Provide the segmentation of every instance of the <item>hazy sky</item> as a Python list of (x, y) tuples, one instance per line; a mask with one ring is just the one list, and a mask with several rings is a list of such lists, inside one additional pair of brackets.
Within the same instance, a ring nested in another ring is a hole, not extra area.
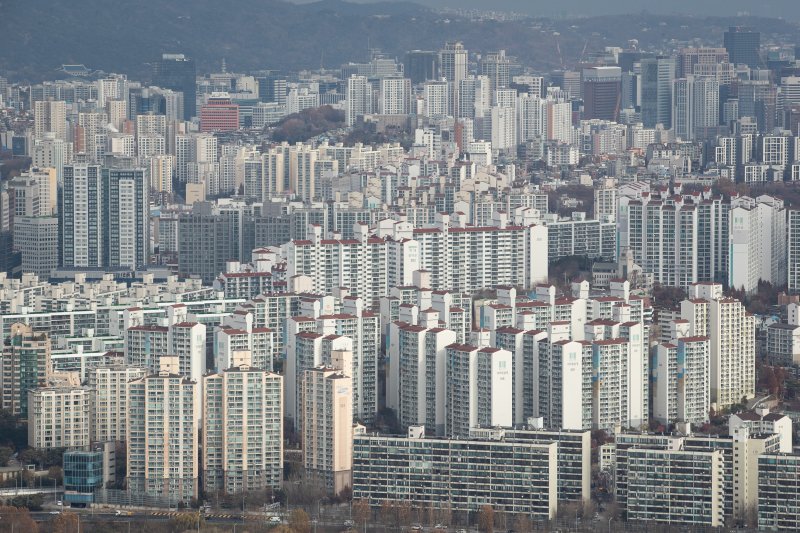
[[(458, 7), (488, 10), (492, 9), (523, 12), (545, 16), (556, 16), (595, 15), (639, 12), (645, 10), (655, 13), (734, 16), (741, 12), (770, 17), (781, 17), (800, 21), (800, 0), (575, 0), (415, 0), (415, 3), (433, 7)], [(372, 2), (380, 0), (349, 0), (361, 2)], [(314, 0), (290, 0), (305, 3)]]

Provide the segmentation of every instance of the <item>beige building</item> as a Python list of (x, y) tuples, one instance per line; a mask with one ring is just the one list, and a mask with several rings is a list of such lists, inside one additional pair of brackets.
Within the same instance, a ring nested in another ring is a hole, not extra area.
[(92, 392), (91, 411), (91, 428), (90, 433), (92, 442), (127, 441), (128, 406), (129, 388), (131, 382), (141, 379), (148, 374), (148, 370), (144, 368), (114, 365), (91, 368), (88, 373), (88, 385)]
[(301, 434), (302, 438), (305, 472), (318, 475), (331, 494), (338, 494), (346, 487), (351, 486), (353, 432), (352, 409), (352, 379), (337, 370), (323, 366), (304, 371), (303, 375), (301, 404), (304, 411)]
[(279, 488), (283, 477), (283, 376), (251, 367), (248, 362), (241, 363), (220, 373), (203, 376), (203, 439), (202, 460), (204, 487), (207, 492), (223, 490), (229, 493), (260, 490), (268, 487)]
[(198, 419), (195, 412), (199, 393), (197, 384), (189, 378), (178, 373), (179, 365), (177, 357), (162, 357), (159, 372), (130, 383), (128, 388), (127, 465), (128, 488), (132, 493), (153, 495), (185, 502), (198, 495)]
[(44, 387), (28, 391), (28, 445), (35, 448), (57, 448), (86, 449), (90, 443), (90, 408), (91, 392), (88, 388), (76, 387)]

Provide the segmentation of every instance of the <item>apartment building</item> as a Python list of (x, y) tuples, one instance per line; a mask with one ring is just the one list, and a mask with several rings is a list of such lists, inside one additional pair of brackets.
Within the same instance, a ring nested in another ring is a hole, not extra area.
[(34, 331), (32, 327), (23, 323), (16, 323), (10, 326), (10, 333), (3, 345), (0, 360), (0, 408), (11, 412), (24, 418), (28, 416), (28, 392), (36, 388), (45, 386), (47, 377), (52, 370), (51, 365), (51, 342), (47, 333)]
[(35, 448), (65, 448), (86, 449), (90, 443), (90, 414), (91, 392), (88, 388), (69, 386), (54, 386), (33, 389), (28, 391), (28, 445)]
[[(204, 376), (202, 381), (203, 407), (202, 464), (204, 488), (206, 492), (221, 490), (231, 493), (280, 488), (283, 477), (283, 376), (256, 368), (237, 360), (234, 365), (221, 372)], [(236, 352), (247, 360), (251, 356), (246, 352)]]
[(352, 486), (353, 422), (352, 412), (353, 408), (352, 379), (338, 370), (323, 366), (306, 370), (303, 374), (303, 422), (301, 428), (304, 466), (307, 474), (318, 477), (330, 494), (337, 495), (344, 489)]
[(176, 357), (162, 357), (158, 374), (151, 374), (129, 384), (127, 442), (127, 477), (129, 490), (135, 494), (146, 494), (186, 502), (198, 495), (199, 455), (198, 450), (198, 417), (199, 395), (198, 384), (186, 376), (179, 374), (179, 365)]
[(92, 394), (90, 413), (91, 428), (90, 437), (92, 442), (106, 442), (110, 441), (123, 442), (127, 440), (127, 431), (129, 419), (129, 408), (128, 403), (131, 383), (146, 376), (151, 370), (141, 367), (130, 367), (120, 364), (116, 365), (101, 366), (89, 369), (87, 382)]
[[(426, 438), (424, 428), (411, 427), (408, 438), (372, 435), (356, 435), (353, 444), (353, 498), (365, 499), (376, 509), (384, 502), (411, 501), (435, 508), (447, 506), (454, 511), (478, 512), (485, 505), (492, 506), (495, 512), (527, 515), (536, 520), (549, 520), (555, 516), (558, 500), (558, 452), (557, 443), (507, 439), (485, 440), (469, 437), (454, 439)], [(514, 472), (527, 472), (522, 477)]]

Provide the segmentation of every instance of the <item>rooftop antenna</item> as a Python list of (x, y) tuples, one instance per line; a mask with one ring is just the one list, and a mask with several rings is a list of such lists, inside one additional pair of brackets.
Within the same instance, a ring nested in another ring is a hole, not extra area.
[(227, 72), (226, 65), (226, 60), (223, 56), (221, 64), (221, 71), (222, 73), (226, 73)]

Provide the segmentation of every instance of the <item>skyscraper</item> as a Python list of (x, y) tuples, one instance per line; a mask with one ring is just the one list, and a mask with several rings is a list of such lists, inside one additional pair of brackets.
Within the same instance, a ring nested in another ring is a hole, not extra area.
[(641, 107), (642, 122), (646, 128), (654, 128), (657, 124), (661, 124), (667, 129), (672, 128), (672, 97), (673, 81), (675, 77), (675, 59), (668, 57), (644, 58), (641, 63), (642, 74)]
[(201, 132), (217, 132), (236, 131), (239, 127), (239, 108), (238, 104), (232, 102), (230, 96), (226, 93), (212, 93), (209, 97), (207, 103), (201, 106), (200, 121), (200, 128)]
[(59, 200), (61, 264), (65, 267), (103, 267), (103, 247), (102, 224), (103, 216), (101, 166), (83, 163), (64, 166), (62, 186), (59, 191)]
[(450, 82), (457, 82), (467, 76), (468, 56), (468, 52), (461, 42), (447, 42), (444, 49), (440, 50), (439, 55), (439, 60), (440, 76)]
[(331, 494), (338, 494), (346, 487), (351, 485), (353, 431), (352, 412), (352, 379), (338, 370), (322, 366), (304, 371), (302, 384), (303, 390), (303, 411), (302, 438), (305, 473), (311, 473), (318, 476)]
[(103, 225), (102, 229), (103, 257), (102, 266), (136, 268), (148, 263), (150, 241), (149, 236), (149, 189), (143, 168), (102, 168), (101, 173), (102, 188), (101, 201)]
[(760, 33), (753, 30), (752, 28), (740, 26), (731, 26), (728, 31), (724, 33), (724, 45), (730, 57), (730, 62), (734, 64), (742, 64), (747, 65), (752, 68), (756, 68), (761, 64), (760, 55)]
[[(186, 502), (198, 493), (198, 385), (189, 378), (178, 374), (176, 358), (162, 358), (160, 372), (132, 382), (128, 385), (127, 470), (128, 489), (133, 493), (167, 497)], [(162, 445), (152, 445), (160, 441)]]
[(480, 74), (488, 77), (491, 82), (491, 92), (493, 93), (499, 88), (504, 88), (509, 86), (510, 80), (510, 70), (511, 60), (506, 54), (505, 50), (500, 50), (497, 52), (490, 52), (480, 59)]
[(693, 140), (698, 137), (705, 138), (710, 130), (716, 131), (719, 121), (719, 82), (713, 77), (689, 75), (685, 78), (675, 80), (673, 90), (673, 113), (672, 122), (676, 135), (684, 140)]
[(618, 122), (621, 98), (621, 71), (620, 67), (605, 66), (607, 67), (590, 67), (583, 70), (583, 76), (584, 119), (598, 119)]
[(217, 374), (203, 376), (203, 442), (202, 459), (205, 490), (209, 492), (222, 489), (229, 493), (236, 493), (280, 487), (283, 476), (283, 376), (241, 364)]
[(429, 80), (436, 79), (438, 68), (438, 53), (434, 51), (413, 50), (407, 52), (404, 67), (405, 75), (410, 78), (413, 84), (422, 83)]
[(372, 113), (372, 87), (366, 76), (361, 76), (353, 75), (347, 81), (346, 108), (346, 123), (348, 127), (352, 127), (357, 121), (359, 117), (363, 117), (366, 114)]
[(159, 87), (183, 92), (183, 120), (189, 120), (196, 115), (196, 68), (194, 60), (188, 58), (183, 54), (163, 54), (161, 60), (153, 62), (153, 84)]

